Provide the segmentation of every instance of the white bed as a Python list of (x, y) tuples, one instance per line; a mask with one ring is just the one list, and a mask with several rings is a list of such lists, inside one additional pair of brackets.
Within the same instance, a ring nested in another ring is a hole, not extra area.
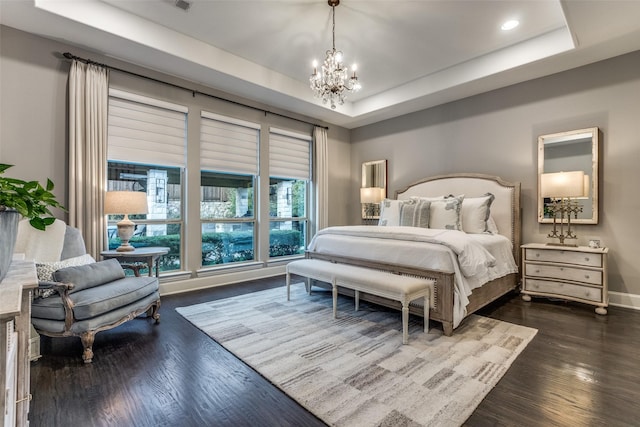
[[(406, 200), (417, 197), (435, 197), (445, 195), (464, 195), (466, 199), (475, 198), (491, 193), (495, 197), (491, 205), (491, 217), (497, 227), (497, 233), (470, 234), (459, 231), (401, 226), (378, 227), (370, 226), (331, 227), (318, 233), (308, 247), (307, 255), (312, 258), (352, 264), (403, 274), (430, 278), (436, 280), (435, 305), (431, 311), (431, 319), (441, 322), (445, 334), (450, 335), (465, 316), (516, 288), (518, 281), (520, 234), (520, 184), (506, 182), (495, 176), (472, 174), (455, 174), (434, 177), (419, 181), (396, 193), (396, 200)], [(371, 295), (363, 295), (362, 299), (393, 307), (396, 303)], [(412, 313), (420, 314), (421, 307), (412, 307)]]

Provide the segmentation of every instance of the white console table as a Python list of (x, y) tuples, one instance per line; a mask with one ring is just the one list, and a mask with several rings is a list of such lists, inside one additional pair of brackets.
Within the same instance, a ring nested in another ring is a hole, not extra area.
[(5, 426), (28, 426), (28, 415), (31, 396), (30, 391), (30, 326), (32, 290), (38, 286), (38, 282), (34, 263), (30, 261), (18, 261), (14, 260), (7, 274), (0, 284), (0, 418)]

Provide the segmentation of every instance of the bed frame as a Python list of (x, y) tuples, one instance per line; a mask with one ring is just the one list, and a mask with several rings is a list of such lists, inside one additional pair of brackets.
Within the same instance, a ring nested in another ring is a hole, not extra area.
[[(499, 233), (509, 238), (513, 246), (513, 253), (516, 265), (520, 265), (521, 226), (520, 215), (520, 183), (507, 182), (496, 176), (480, 174), (459, 173), (431, 177), (418, 181), (395, 193), (397, 199), (407, 199), (413, 196), (436, 196), (452, 194), (456, 195), (463, 194), (468, 197), (479, 197), (489, 192), (495, 195), (491, 208), (491, 214), (496, 223)], [(391, 264), (369, 261), (364, 259), (307, 252), (309, 258), (328, 260), (332, 262), (350, 264), (399, 274), (426, 278), (435, 280), (433, 303), (429, 318), (442, 323), (444, 334), (448, 336), (453, 333), (454, 273), (414, 268)], [(492, 281), (473, 291), (469, 298), (467, 308), (467, 316), (502, 296), (516, 289), (519, 283), (519, 274), (511, 274)], [(373, 295), (361, 293), (360, 299), (392, 308), (401, 309), (400, 303)], [(411, 305), (410, 312), (417, 315), (422, 315), (422, 307)], [(352, 295), (353, 291), (346, 289), (339, 289), (342, 294)]]

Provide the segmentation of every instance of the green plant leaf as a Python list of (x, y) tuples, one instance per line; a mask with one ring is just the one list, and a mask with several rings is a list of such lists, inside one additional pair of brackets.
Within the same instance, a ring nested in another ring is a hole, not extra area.
[(35, 228), (39, 230), (44, 231), (46, 227), (44, 220), (38, 217), (34, 217), (36, 218), (33, 218), (29, 221), (31, 225)]

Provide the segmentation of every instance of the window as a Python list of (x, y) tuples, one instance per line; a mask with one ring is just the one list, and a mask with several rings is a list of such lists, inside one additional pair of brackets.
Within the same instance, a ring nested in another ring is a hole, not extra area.
[[(108, 191), (123, 190), (146, 192), (149, 214), (130, 216), (138, 227), (130, 243), (135, 246), (162, 246), (170, 248), (169, 254), (162, 259), (161, 271), (180, 271), (213, 274), (217, 267), (252, 267), (303, 253), (309, 238), (309, 195), (311, 187), (311, 135), (268, 127), (263, 123), (239, 119), (202, 110), (202, 105), (188, 105), (197, 111), (189, 120), (189, 136), (187, 132), (187, 107), (121, 91), (111, 88), (109, 103), (108, 162)], [(123, 216), (111, 215), (108, 219), (109, 246), (113, 249), (119, 245), (116, 224)], [(198, 214), (201, 221), (188, 221)], [(187, 165), (195, 165), (195, 170), (187, 169)]]
[(270, 213), (269, 254), (270, 258), (294, 255), (303, 253), (308, 239), (308, 197), (311, 172), (310, 153), (311, 137), (271, 127), (269, 137), (269, 169), (270, 173), (269, 200)]
[[(130, 217), (136, 224), (135, 235), (129, 242), (135, 247), (156, 246), (170, 247), (169, 253), (162, 258), (161, 271), (182, 270), (182, 245), (184, 232), (183, 209), (183, 173), (185, 165), (186, 130), (186, 108), (149, 98), (139, 96), (116, 90), (110, 88), (108, 128), (108, 191), (141, 191), (147, 194), (149, 213), (145, 215), (135, 215)], [(116, 231), (116, 224), (123, 216), (109, 215), (108, 227), (109, 249), (115, 249), (120, 244)]]
[(256, 198), (255, 185), (258, 173), (258, 150), (260, 126), (256, 124), (210, 113), (202, 112), (200, 153), (201, 171), (200, 194), (200, 210), (202, 241), (202, 266), (234, 263), (255, 260), (256, 254)]

